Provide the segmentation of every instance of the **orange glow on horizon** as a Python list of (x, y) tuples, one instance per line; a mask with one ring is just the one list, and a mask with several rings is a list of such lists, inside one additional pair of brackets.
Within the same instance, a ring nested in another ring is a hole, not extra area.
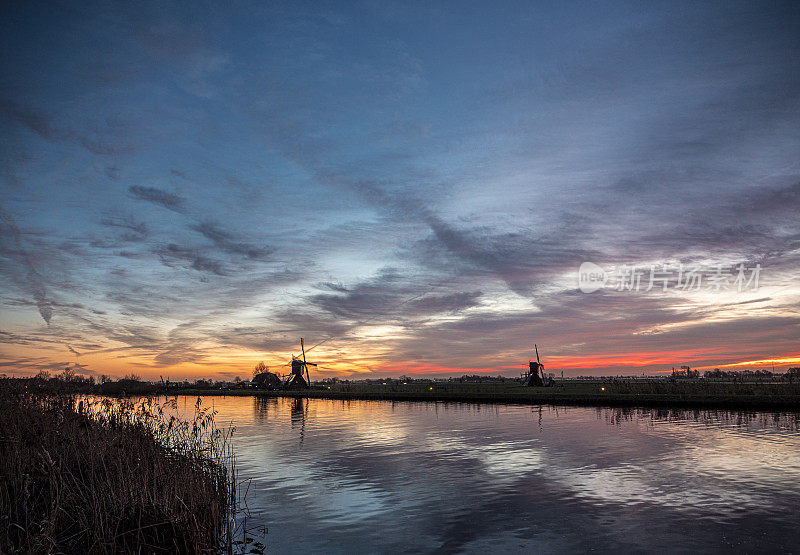
[(729, 368), (750, 366), (754, 366), (758, 365), (763, 366), (787, 366), (793, 364), (800, 364), (800, 355), (796, 354), (792, 354), (792, 355), (776, 358), (745, 361), (734, 363), (722, 364), (706, 366), (698, 366), (697, 369)]
[[(75, 356), (56, 348), (47, 353), (52, 363), (43, 362), (35, 366), (16, 366), (6, 361), (3, 372), (16, 376), (35, 375), (42, 368), (53, 374), (67, 366), (73, 366), (77, 373), (97, 376), (104, 374), (117, 378), (131, 373), (147, 380), (169, 379), (174, 381), (199, 379), (232, 380), (236, 377), (249, 380), (256, 364), (263, 360), (273, 373), (288, 374), (288, 363), (295, 352), (257, 352), (208, 345), (204, 350), (207, 354), (193, 361), (158, 364), (150, 353), (132, 352), (121, 349), (104, 349)], [(375, 345), (375, 349), (367, 350), (362, 346), (357, 350), (319, 348), (308, 354), (308, 360), (319, 364), (317, 368), (311, 367), (312, 381), (332, 376), (346, 379), (377, 378), (386, 376), (417, 375), (460, 376), (466, 374), (505, 375), (515, 377), (527, 368), (528, 358), (511, 360), (505, 355), (496, 359), (492, 356), (482, 357), (474, 367), (447, 364), (388, 361), (390, 354), (383, 345)], [(669, 351), (628, 352), (586, 355), (564, 355), (544, 356), (543, 361), (548, 372), (573, 371), (633, 372), (664, 373), (663, 367), (688, 365), (698, 369), (731, 368), (800, 365), (800, 353), (789, 353), (771, 358), (750, 359), (714, 364), (712, 360), (737, 360), (712, 348)], [(32, 359), (35, 355), (41, 357), (43, 353), (27, 346), (16, 346), (5, 355), (9, 359)]]
[(577, 356), (573, 357), (549, 356), (545, 362), (546, 368), (585, 369), (604, 368), (616, 366), (635, 367), (672, 364), (677, 366), (681, 360), (689, 360), (701, 357), (710, 352), (710, 348), (703, 350), (689, 350), (662, 352), (640, 352), (585, 356)]

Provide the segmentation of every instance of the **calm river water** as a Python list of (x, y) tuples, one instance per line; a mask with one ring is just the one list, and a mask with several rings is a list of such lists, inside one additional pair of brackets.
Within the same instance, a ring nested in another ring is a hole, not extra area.
[[(248, 528), (267, 527), (267, 551), (283, 553), (565, 551), (783, 552), (800, 551), (800, 414), (710, 412), (422, 403), (206, 397), (203, 401), (218, 410), (217, 423), (233, 422), (236, 427), (234, 442), (241, 479), (250, 479)], [(194, 397), (184, 399), (190, 409)]]

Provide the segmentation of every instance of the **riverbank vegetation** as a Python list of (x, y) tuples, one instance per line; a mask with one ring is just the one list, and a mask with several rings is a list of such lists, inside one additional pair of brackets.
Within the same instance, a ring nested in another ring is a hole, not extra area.
[(232, 545), (232, 517), (236, 502), (231, 456), (227, 441), (229, 435), (213, 426), (214, 412), (197, 404), (193, 421), (183, 421), (170, 414), (175, 400), (159, 405), (151, 399), (94, 401), (61, 394), (40, 394), (13, 387), (5, 379), (0, 395), (0, 553), (211, 553)]

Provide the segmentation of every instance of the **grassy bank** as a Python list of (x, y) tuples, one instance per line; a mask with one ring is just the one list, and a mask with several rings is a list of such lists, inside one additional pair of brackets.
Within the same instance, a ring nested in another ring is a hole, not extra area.
[(309, 390), (289, 391), (244, 388), (235, 384), (213, 385), (209, 382), (162, 384), (128, 380), (99, 384), (51, 379), (26, 378), (0, 380), (0, 388), (4, 383), (29, 392), (48, 393), (80, 393), (115, 396), (194, 395), (202, 396), (219, 395), (251, 395), (345, 399), (540, 404), (573, 405), (712, 408), (779, 410), (800, 411), (800, 380), (790, 376), (776, 376), (764, 378), (735, 375), (719, 379), (651, 379), (611, 378), (558, 380), (550, 387), (527, 387), (512, 379), (480, 381), (455, 379), (448, 380), (392, 379), (361, 381), (329, 381), (314, 384)]
[(784, 382), (720, 382), (700, 380), (673, 381), (664, 380), (576, 380), (558, 382), (550, 387), (527, 387), (514, 383), (491, 384), (487, 383), (432, 382), (404, 384), (395, 380), (386, 384), (333, 384), (301, 391), (227, 390), (189, 390), (186, 394), (211, 395), (254, 395), (343, 399), (504, 403), (607, 406), (634, 406), (751, 409), (800, 411), (800, 384)]
[(34, 395), (0, 389), (0, 552), (6, 553), (212, 553), (230, 543), (231, 513), (235, 504), (233, 481), (222, 457), (226, 455), (225, 436), (212, 427), (213, 412), (198, 406), (192, 423), (166, 416), (169, 408), (146, 399), (136, 403), (131, 400), (90, 402), (63, 395)]

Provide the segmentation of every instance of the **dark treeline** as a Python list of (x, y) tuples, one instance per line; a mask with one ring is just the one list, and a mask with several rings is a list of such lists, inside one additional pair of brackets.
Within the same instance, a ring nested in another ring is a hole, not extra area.
[(483, 375), (474, 374), (470, 375), (464, 375), (457, 377), (440, 378), (420, 377), (413, 377), (405, 375), (395, 378), (388, 377), (382, 378), (370, 378), (354, 380), (335, 378), (325, 378), (318, 382), (325, 385), (340, 384), (362, 384), (366, 385), (391, 384), (424, 384), (436, 382), (461, 383), (511, 383), (520, 382), (519, 378), (512, 377)]
[(703, 372), (701, 377), (700, 372), (692, 370), (687, 374), (680, 375), (676, 373), (653, 376), (578, 376), (570, 379), (593, 381), (644, 380), (656, 380), (689, 379), (701, 379), (735, 381), (775, 381), (800, 382), (800, 367), (793, 367), (784, 372), (776, 372), (764, 369), (754, 370), (722, 370), (718, 368)]
[(206, 379), (175, 381), (166, 380), (155, 382), (146, 381), (134, 374), (129, 374), (119, 379), (115, 379), (107, 375), (97, 377), (78, 374), (74, 369), (68, 367), (57, 373), (53, 374), (43, 371), (32, 377), (19, 378), (2, 375), (0, 379), (0, 386), (17, 390), (21, 388), (30, 392), (75, 393), (89, 393), (107, 395), (175, 394), (185, 390), (212, 390), (231, 389), (241, 387), (244, 382), (238, 378), (233, 381), (217, 381)]
[(728, 371), (717, 369), (704, 372), (703, 376), (707, 379), (719, 379), (743, 381), (754, 380), (771, 380), (778, 379), (790, 381), (800, 381), (800, 367), (793, 367), (788, 369), (785, 373), (780, 373), (762, 369), (753, 371), (749, 370), (735, 371)]
[[(231, 391), (252, 388), (253, 384), (239, 378), (229, 381), (203, 379), (176, 381), (164, 380), (153, 382), (143, 380), (135, 374), (129, 374), (117, 380), (104, 374), (98, 377), (81, 375), (68, 367), (55, 374), (43, 371), (34, 376), (21, 378), (0, 376), (0, 387), (25, 390), (30, 392), (77, 393), (108, 395), (137, 395), (193, 393), (199, 391)], [(706, 371), (701, 375), (693, 370), (686, 378), (668, 374), (657, 376), (579, 376), (566, 378), (566, 382), (633, 382), (704, 381), (744, 383), (751, 382), (777, 382), (800, 383), (800, 367), (793, 367), (782, 373), (765, 370), (723, 370), (717, 369)], [(403, 376), (396, 378), (372, 378), (353, 380), (334, 377), (312, 381), (312, 388), (322, 388), (356, 386), (390, 386), (394, 388), (428, 384), (477, 385), (512, 386), (520, 382), (520, 378), (472, 374), (456, 377), (438, 378)]]

